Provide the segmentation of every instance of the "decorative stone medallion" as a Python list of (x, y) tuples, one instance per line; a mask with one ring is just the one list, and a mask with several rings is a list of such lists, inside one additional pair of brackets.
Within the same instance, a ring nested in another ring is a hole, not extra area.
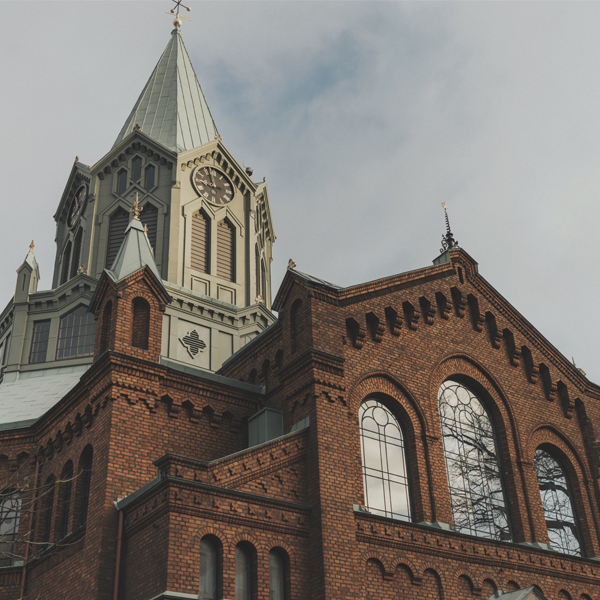
[(200, 352), (202, 352), (206, 347), (206, 343), (200, 339), (198, 332), (195, 330), (191, 330), (185, 335), (179, 339), (182, 344), (186, 349), (193, 360)]

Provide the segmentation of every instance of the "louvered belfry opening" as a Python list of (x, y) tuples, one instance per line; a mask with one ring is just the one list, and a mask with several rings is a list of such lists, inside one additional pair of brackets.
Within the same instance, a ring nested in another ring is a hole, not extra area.
[(70, 264), (70, 260), (72, 247), (71, 240), (67, 244), (63, 253), (63, 258), (61, 272), (60, 284), (64, 283), (68, 280), (69, 274)]
[(72, 278), (76, 275), (80, 265), (81, 265), (81, 256), (83, 236), (83, 230), (84, 229), (80, 228), (75, 239), (74, 249), (71, 261), (71, 269), (70, 278)]
[(125, 232), (129, 222), (129, 215), (124, 209), (120, 208), (110, 218), (109, 232), (106, 257), (106, 268), (110, 269), (115, 259), (119, 249), (123, 241)]
[(217, 228), (217, 276), (229, 281), (234, 281), (235, 275), (234, 263), (235, 257), (235, 238), (234, 236), (235, 228), (225, 219), (218, 223)]
[(158, 210), (154, 205), (147, 203), (143, 208), (140, 218), (143, 224), (147, 226), (148, 232), (148, 238), (151, 246), (156, 254), (157, 227), (158, 219)]
[(201, 211), (197, 211), (192, 217), (191, 252), (191, 268), (204, 273), (210, 273), (210, 221), (206, 215)]

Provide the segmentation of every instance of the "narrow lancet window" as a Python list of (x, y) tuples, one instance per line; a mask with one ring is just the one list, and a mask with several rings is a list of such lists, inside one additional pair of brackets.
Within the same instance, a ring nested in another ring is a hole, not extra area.
[(200, 543), (200, 573), (199, 596), (199, 600), (217, 600), (217, 578), (218, 558), (217, 549), (213, 541), (204, 537)]
[(570, 489), (565, 472), (559, 462), (551, 455), (543, 449), (537, 449), (534, 460), (550, 545), (553, 549), (570, 555), (581, 556), (581, 550), (576, 522), (571, 497)]
[(473, 392), (462, 384), (449, 379), (441, 385), (438, 396), (440, 416), (444, 447), (446, 467), (455, 528), (460, 532), (492, 539), (508, 541), (512, 539), (503, 488), (496, 436), (490, 417), (481, 402)]
[(269, 551), (269, 600), (285, 600), (285, 590), (286, 586), (285, 575), (285, 566), (284, 559), (280, 551), (274, 550)]
[(362, 403), (359, 414), (364, 488), (365, 492), (365, 505), (370, 512), (395, 519), (410, 521), (411, 517), (408, 476), (405, 455), (404, 437), (397, 419), (385, 405), (374, 399), (368, 399)]
[(240, 542), (235, 549), (235, 600), (252, 600), (253, 595), (252, 592), (252, 558), (249, 545)]

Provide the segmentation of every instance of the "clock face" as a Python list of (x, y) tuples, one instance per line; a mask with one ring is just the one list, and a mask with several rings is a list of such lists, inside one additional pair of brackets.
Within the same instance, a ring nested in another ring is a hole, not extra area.
[(84, 207), (85, 201), (87, 197), (87, 185), (82, 185), (76, 192), (71, 204), (68, 217), (68, 226), (73, 227), (77, 222), (82, 211)]
[(212, 167), (207, 166), (197, 168), (192, 177), (193, 183), (199, 195), (215, 205), (225, 205), (232, 201), (234, 194), (234, 190), (233, 185), (228, 177), (223, 172)]

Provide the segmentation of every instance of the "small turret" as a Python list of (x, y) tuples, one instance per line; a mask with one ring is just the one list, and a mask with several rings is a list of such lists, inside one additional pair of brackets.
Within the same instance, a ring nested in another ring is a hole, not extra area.
[(33, 250), (35, 244), (32, 240), (28, 253), (23, 263), (17, 270), (18, 275), (17, 280), (14, 298), (14, 303), (26, 302), (30, 294), (36, 293), (38, 284), (40, 277), (38, 264), (35, 258)]

